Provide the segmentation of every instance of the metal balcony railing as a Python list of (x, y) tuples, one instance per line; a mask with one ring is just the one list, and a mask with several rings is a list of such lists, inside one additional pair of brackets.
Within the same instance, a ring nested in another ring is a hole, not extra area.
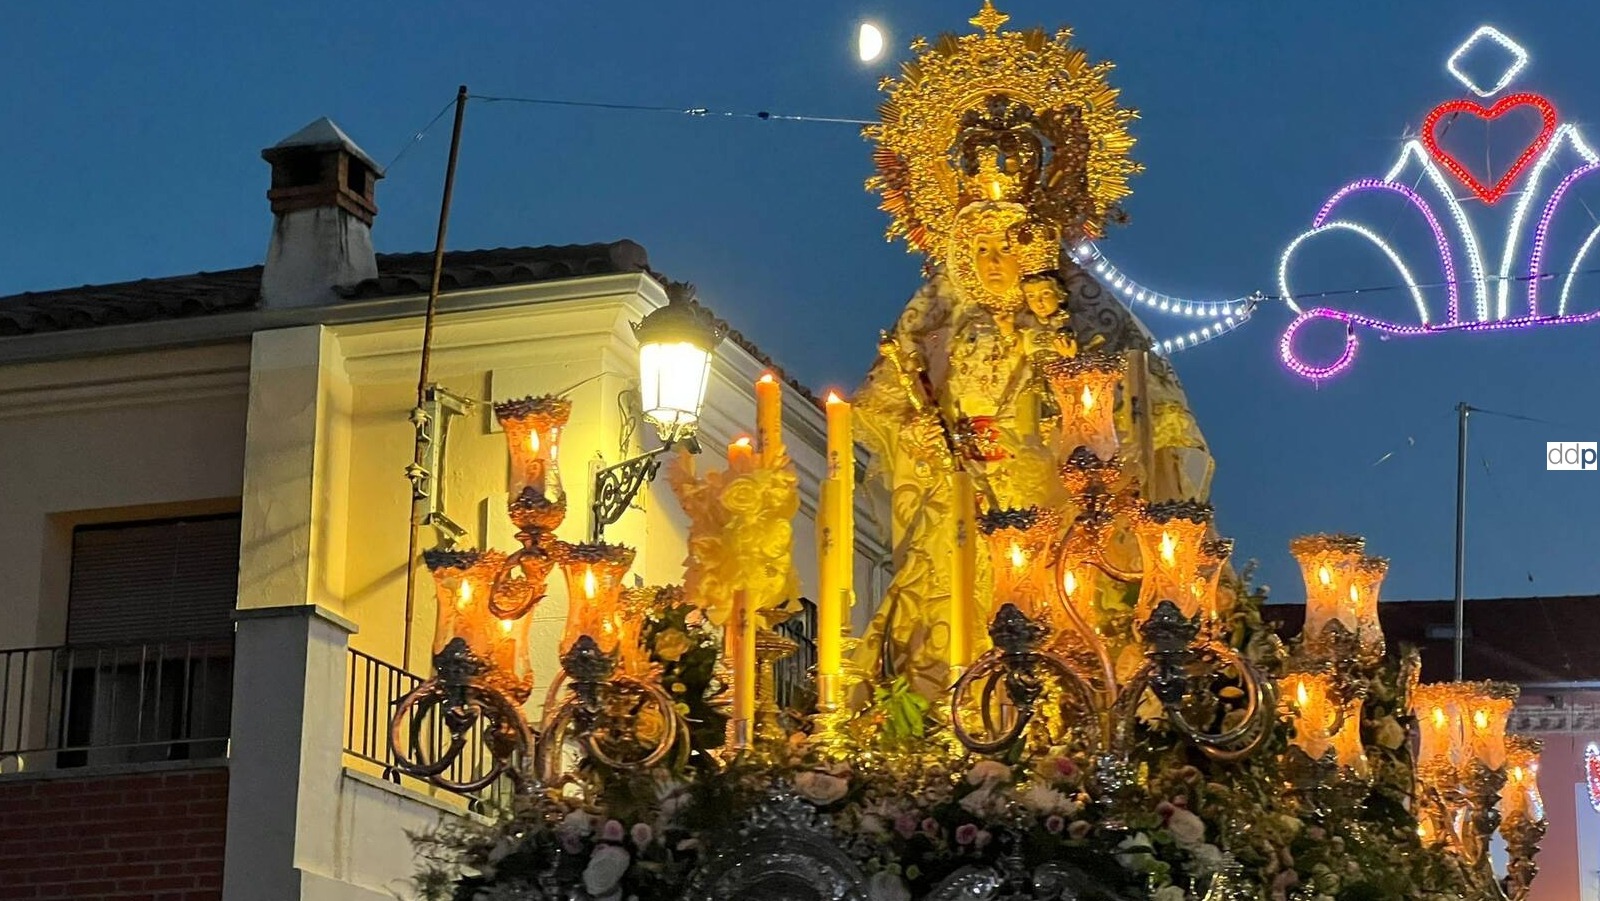
[(219, 759), (227, 756), (232, 688), (233, 638), (223, 638), (108, 645), (68, 645), (0, 650), (0, 772), (185, 760)]
[(794, 653), (778, 661), (775, 666), (775, 695), (779, 708), (807, 714), (815, 711), (816, 693), (812, 675), (816, 662), (817, 608), (812, 600), (801, 598), (802, 611), (777, 627), (778, 631), (796, 643), (798, 647)]
[[(345, 754), (377, 767), (384, 778), (396, 784), (426, 785), (425, 780), (415, 780), (399, 771), (389, 741), (391, 720), (400, 700), (423, 682), (422, 677), (364, 652), (351, 648), (347, 668)], [(456, 762), (444, 775), (449, 781), (463, 783), (493, 767), (493, 761), (478, 732), (474, 729)], [(424, 754), (442, 752), (451, 742), (438, 708), (424, 712), (421, 722), (401, 724), (408, 737), (414, 724)], [(502, 779), (480, 796), (471, 796), (473, 808), (496, 804), (510, 789), (507, 779)]]

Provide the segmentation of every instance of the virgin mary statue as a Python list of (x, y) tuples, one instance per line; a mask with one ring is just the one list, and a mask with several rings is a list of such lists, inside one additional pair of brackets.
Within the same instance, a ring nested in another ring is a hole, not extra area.
[[(1070, 506), (1056, 469), (1084, 436), (1071, 434), (1044, 377), (1054, 364), (1083, 352), (1126, 363), (1129, 374), (1115, 400), (1116, 448), (1096, 448), (1129, 462), (1151, 499), (1206, 499), (1212, 461), (1170, 366), (1152, 355), (1150, 336), (1126, 308), (1062, 255), (1062, 241), (1098, 235), (1139, 167), (1126, 156), (1133, 142), (1124, 128), (1134, 112), (1117, 107), (1101, 66), (1086, 64), (1082, 52), (1034, 33), (999, 32), (1004, 20), (987, 5), (973, 22), (984, 32), (925, 50), (903, 79), (889, 84), (882, 125), (870, 127), (879, 174), (868, 182), (892, 217), (890, 237), (902, 236), (926, 257), (926, 278), (880, 343), (880, 356), (857, 393), (858, 435), (871, 454), (879, 512), (892, 539), (894, 575), (859, 651), (858, 663), (883, 676), (902, 676), (921, 694), (934, 698), (949, 686), (951, 574), (963, 503), (985, 510)], [(969, 628), (968, 643), (982, 646), (982, 622)], [(986, 45), (1026, 42), (1028, 51)]]

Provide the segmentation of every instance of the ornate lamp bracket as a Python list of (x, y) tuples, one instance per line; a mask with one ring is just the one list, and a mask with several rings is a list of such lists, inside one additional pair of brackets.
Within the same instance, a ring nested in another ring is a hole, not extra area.
[[(675, 443), (667, 443), (658, 448), (598, 470), (595, 474), (592, 490), (592, 524), (590, 540), (597, 543), (602, 540), (604, 528), (618, 521), (631, 505), (644, 485), (654, 480), (661, 465), (661, 457), (673, 447)], [(691, 443), (691, 452), (698, 449)]]
[(415, 428), (416, 453), (413, 462), (406, 467), (406, 475), (413, 485), (412, 520), (415, 525), (431, 526), (438, 532), (439, 547), (450, 548), (466, 534), (466, 529), (453, 521), (444, 512), (444, 487), (438, 476), (445, 471), (446, 451), (450, 419), (469, 412), (475, 401), (431, 383), (425, 390), (423, 403), (412, 410), (410, 418)]

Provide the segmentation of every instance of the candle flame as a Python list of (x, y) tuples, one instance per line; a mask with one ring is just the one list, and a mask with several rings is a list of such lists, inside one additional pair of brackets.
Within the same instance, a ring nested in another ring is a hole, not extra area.
[(598, 586), (596, 578), (592, 567), (588, 567), (585, 571), (584, 582), (583, 586), (586, 598), (593, 600), (597, 594)]
[(1436, 706), (1432, 709), (1432, 716), (1435, 726), (1441, 728), (1445, 726), (1447, 722), (1446, 713), (1442, 707)]
[(1349, 589), (1349, 598), (1352, 604), (1358, 604), (1360, 600), (1360, 594), (1358, 588), (1352, 584)]
[(1480, 730), (1486, 730), (1489, 725), (1488, 715), (1486, 711), (1482, 709), (1474, 710), (1473, 717), (1473, 721), (1476, 728)]
[(1096, 400), (1093, 391), (1087, 386), (1085, 386), (1080, 397), (1080, 401), (1082, 406), (1085, 411), (1091, 410), (1094, 406)]
[(1520, 784), (1523, 780), (1525, 775), (1523, 767), (1519, 766), (1514, 766), (1510, 769), (1509, 778), (1511, 782)]
[(1297, 684), (1296, 694), (1298, 707), (1304, 708), (1309, 702), (1308, 694), (1305, 681), (1301, 680)]
[(1063, 587), (1065, 592), (1069, 597), (1075, 595), (1078, 585), (1076, 577), (1072, 571), (1068, 570), (1064, 575), (1063, 580)]
[(1162, 560), (1166, 565), (1171, 566), (1175, 565), (1176, 561), (1176, 538), (1169, 532), (1163, 531), (1160, 544), (1160, 555)]
[(540, 451), (541, 446), (539, 436), (537, 431), (531, 431), (529, 434), (529, 443), (530, 451), (536, 454)]
[(1017, 543), (1013, 541), (1010, 547), (1010, 557), (1013, 567), (1017, 569), (1021, 569), (1025, 566), (1026, 560), (1025, 554)]
[(470, 604), (473, 592), (471, 583), (467, 581), (462, 581), (459, 586), (458, 591), (458, 608), (464, 609)]
[(826, 403), (830, 405), (843, 403), (844, 399), (835, 391), (830, 390), (826, 399)]
[(1318, 578), (1321, 584), (1325, 587), (1332, 583), (1331, 572), (1326, 565), (1319, 567), (1318, 574)]
[(499, 621), (504, 633), (509, 635), (511, 633), (514, 624), (512, 620), (504, 619)]
[(747, 436), (741, 436), (733, 442), (736, 446), (747, 448), (752, 446), (752, 439)]
[(774, 375), (769, 371), (763, 373), (758, 380), (763, 383), (774, 383), (776, 380)]

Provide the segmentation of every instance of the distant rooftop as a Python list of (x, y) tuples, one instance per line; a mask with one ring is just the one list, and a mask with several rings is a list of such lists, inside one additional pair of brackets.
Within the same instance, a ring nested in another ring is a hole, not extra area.
[[(1600, 682), (1600, 655), (1591, 648), (1592, 637), (1600, 634), (1600, 595), (1468, 599), (1465, 604), (1464, 676), (1471, 680), (1491, 679), (1525, 684)], [(1422, 653), (1423, 681), (1447, 681), (1454, 677), (1454, 602), (1444, 601), (1385, 602), (1379, 605), (1380, 621), (1391, 650), (1403, 643), (1417, 646)], [(1264, 618), (1285, 640), (1299, 633), (1306, 613), (1304, 604), (1270, 604), (1263, 609)]]

